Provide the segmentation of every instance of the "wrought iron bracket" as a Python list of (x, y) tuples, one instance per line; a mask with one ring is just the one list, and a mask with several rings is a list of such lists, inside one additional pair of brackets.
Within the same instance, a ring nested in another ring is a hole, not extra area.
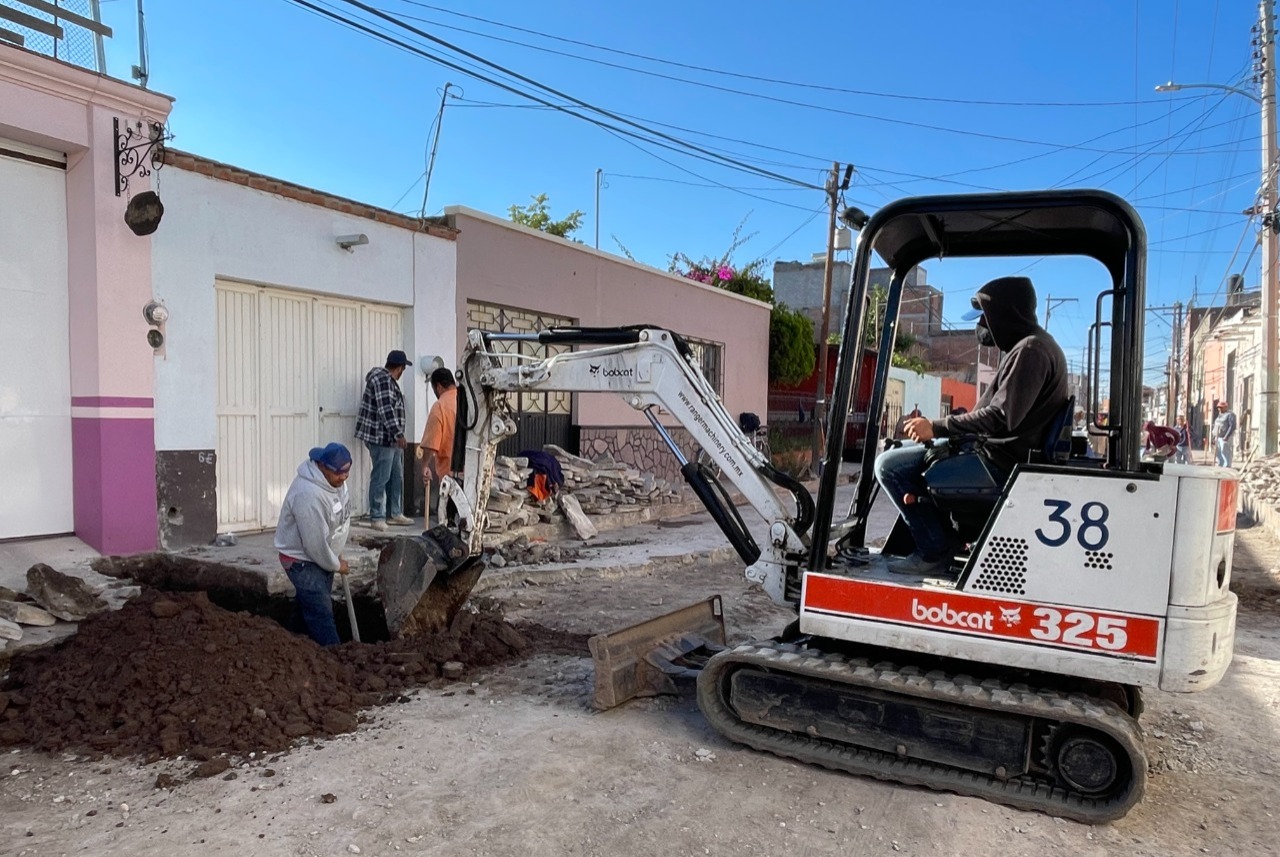
[(161, 123), (150, 120), (135, 122), (133, 126), (126, 125), (122, 133), (119, 118), (113, 118), (113, 127), (115, 142), (115, 192), (117, 196), (128, 190), (129, 179), (136, 176), (144, 178), (163, 167), (166, 150), (165, 142), (173, 137)]

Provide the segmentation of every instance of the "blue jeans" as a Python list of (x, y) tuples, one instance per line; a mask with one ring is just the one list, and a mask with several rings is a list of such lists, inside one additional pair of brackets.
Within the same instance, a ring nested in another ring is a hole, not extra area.
[(372, 461), (372, 469), (369, 488), (369, 516), (371, 520), (383, 520), (403, 515), (403, 450), (396, 446), (382, 446), (365, 442)]
[(908, 443), (898, 448), (887, 450), (877, 457), (874, 468), (876, 478), (899, 512), (916, 545), (916, 551), (925, 561), (935, 561), (946, 557), (952, 549), (951, 521), (933, 504), (926, 501), (907, 504), (902, 501), (905, 494), (912, 494), (921, 500), (927, 497), (927, 488), (923, 475), (926, 447), (920, 444)]
[(293, 618), (293, 631), (304, 632), (317, 643), (323, 646), (335, 645), (340, 642), (334, 621), (332, 593), (333, 573), (312, 562), (298, 559), (285, 571), (296, 590)]
[(1187, 464), (1191, 460), (1189, 459), (1188, 446), (1184, 445), (1178, 445), (1175, 449), (1174, 463)]
[(1218, 466), (1226, 467), (1230, 467), (1232, 463), (1232, 458), (1231, 439), (1229, 439), (1215, 438), (1216, 448), (1216, 462)]

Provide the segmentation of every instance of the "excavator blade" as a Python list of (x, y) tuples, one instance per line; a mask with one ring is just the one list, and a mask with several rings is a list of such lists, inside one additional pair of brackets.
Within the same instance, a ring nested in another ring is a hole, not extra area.
[(485, 567), (479, 556), (470, 556), (464, 543), (446, 527), (438, 526), (418, 536), (398, 537), (387, 544), (381, 552), (377, 574), (377, 593), (385, 613), (388, 632), (393, 639), (443, 631), (466, 602)]
[(588, 642), (595, 668), (594, 707), (603, 710), (615, 707), (634, 697), (677, 693), (677, 679), (695, 679), (707, 659), (726, 646), (726, 638), (721, 597), (717, 595), (708, 599), (612, 633), (593, 636)]

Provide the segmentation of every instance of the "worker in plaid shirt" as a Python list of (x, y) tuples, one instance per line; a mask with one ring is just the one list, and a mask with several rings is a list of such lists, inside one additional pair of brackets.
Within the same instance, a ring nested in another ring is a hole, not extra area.
[(398, 382), (407, 366), (412, 366), (403, 350), (391, 350), (383, 367), (375, 367), (367, 373), (355, 433), (357, 438), (364, 441), (371, 457), (372, 467), (369, 489), (369, 515), (373, 529), (385, 531), (389, 523), (404, 526), (413, 524), (413, 520), (403, 514), (403, 452), (407, 444), (404, 432), (406, 420), (404, 398)]

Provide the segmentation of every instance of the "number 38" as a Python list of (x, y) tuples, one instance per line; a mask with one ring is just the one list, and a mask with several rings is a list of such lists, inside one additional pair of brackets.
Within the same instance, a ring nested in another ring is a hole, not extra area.
[[(1109, 531), (1106, 525), (1109, 515), (1109, 509), (1105, 504), (1096, 501), (1083, 504), (1080, 511), (1081, 524), (1076, 532), (1076, 541), (1086, 550), (1097, 551), (1105, 547), (1109, 539)], [(1050, 499), (1046, 499), (1043, 504), (1053, 510), (1047, 520), (1058, 527), (1058, 533), (1046, 533), (1041, 527), (1035, 530), (1036, 537), (1046, 546), (1057, 547), (1066, 543), (1072, 537), (1072, 524), (1065, 515), (1072, 507), (1071, 501)]]

